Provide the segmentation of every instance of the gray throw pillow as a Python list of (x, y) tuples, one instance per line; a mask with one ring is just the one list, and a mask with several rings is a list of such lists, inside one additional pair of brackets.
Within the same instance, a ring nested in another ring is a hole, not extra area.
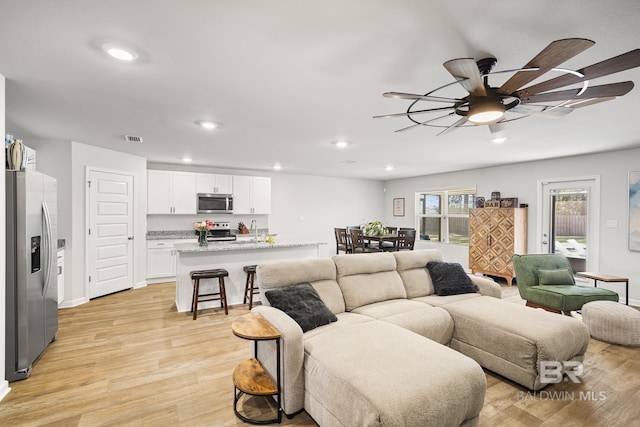
[(572, 273), (567, 267), (563, 269), (545, 270), (538, 270), (539, 285), (575, 285), (574, 277)]
[(281, 310), (295, 320), (305, 332), (330, 323), (337, 321), (337, 317), (330, 311), (311, 284), (307, 282), (291, 285), (266, 291), (265, 295), (271, 306)]
[(431, 277), (435, 293), (440, 296), (454, 295), (468, 293), (473, 293), (478, 292), (478, 287), (472, 283), (470, 278), (459, 263), (452, 263), (431, 261), (427, 263), (426, 267)]

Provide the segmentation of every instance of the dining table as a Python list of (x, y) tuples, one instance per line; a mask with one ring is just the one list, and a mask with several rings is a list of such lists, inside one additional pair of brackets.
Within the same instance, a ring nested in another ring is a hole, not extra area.
[[(382, 235), (363, 235), (363, 240), (368, 243), (370, 247), (374, 247), (383, 248), (383, 242), (391, 242), (394, 246), (387, 247), (386, 250), (397, 250), (398, 242), (398, 233), (386, 233)], [(372, 245), (372, 242), (376, 242), (376, 245)]]

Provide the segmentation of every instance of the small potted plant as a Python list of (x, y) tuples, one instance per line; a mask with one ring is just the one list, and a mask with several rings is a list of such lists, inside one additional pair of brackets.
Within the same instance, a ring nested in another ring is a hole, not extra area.
[(375, 221), (370, 221), (362, 225), (361, 227), (363, 230), (364, 235), (371, 236), (381, 236), (385, 234), (385, 225), (381, 221), (377, 220)]

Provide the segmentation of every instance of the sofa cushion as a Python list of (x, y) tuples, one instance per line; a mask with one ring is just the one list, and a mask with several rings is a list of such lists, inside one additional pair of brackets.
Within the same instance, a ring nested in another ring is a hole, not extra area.
[(439, 296), (435, 294), (429, 295), (422, 297), (413, 298), (412, 300), (428, 304), (434, 307), (441, 307), (445, 305), (450, 303), (468, 299), (472, 298), (476, 298), (482, 296), (481, 294), (477, 293), (468, 293), (464, 294), (461, 294), (445, 296)]
[(319, 425), (423, 427), (427, 425), (442, 426), (458, 426), (476, 418), (482, 409), (486, 385), (485, 374), (477, 363), (458, 352), (399, 327), (382, 321), (372, 321), (334, 329), (329, 333), (321, 334), (305, 340), (305, 408)]
[(394, 257), (396, 258), (397, 270), (403, 282), (407, 294), (407, 298), (414, 298), (429, 295), (434, 293), (431, 277), (426, 270), (426, 264), (431, 261), (443, 261), (442, 255), (440, 251), (435, 249), (422, 249), (424, 250), (404, 251), (393, 252)]
[(390, 253), (371, 253), (369, 254), (361, 254), (337, 255), (332, 258), (335, 263), (337, 271), (337, 281), (342, 293), (347, 311), (372, 303), (394, 299), (406, 298), (406, 293), (400, 277), (396, 269), (395, 257)]
[(547, 307), (555, 308), (561, 311), (570, 311), (579, 309), (585, 304), (592, 301), (603, 300), (608, 300), (617, 302), (619, 297), (616, 292), (602, 288), (597, 288), (589, 286), (546, 285), (528, 287), (528, 294), (532, 300), (541, 305)]
[(539, 285), (575, 285), (575, 282), (573, 274), (569, 269), (563, 268), (561, 269), (555, 269), (551, 270), (539, 269), (538, 273)]
[(477, 292), (478, 288), (471, 282), (471, 280), (459, 263), (435, 262), (432, 261), (427, 263), (426, 267), (431, 277), (436, 294), (442, 296), (454, 295)]
[(300, 283), (266, 291), (265, 296), (272, 307), (277, 308), (283, 311), (297, 322), (304, 332), (314, 329), (319, 326), (328, 324), (337, 320), (336, 316), (329, 310), (322, 300), (319, 295), (310, 283)]
[[(341, 290), (336, 280), (336, 268), (334, 263), (331, 259), (325, 258), (320, 259), (312, 259), (300, 261), (288, 261), (257, 265), (257, 281), (261, 292), (264, 294), (267, 290), (294, 284), (305, 282), (311, 283), (327, 306), (335, 315), (345, 311), (345, 305)], [(265, 298), (263, 304), (269, 305)]]

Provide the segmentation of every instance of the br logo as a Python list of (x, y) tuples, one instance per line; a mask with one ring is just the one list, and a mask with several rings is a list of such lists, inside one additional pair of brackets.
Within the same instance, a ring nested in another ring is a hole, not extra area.
[(581, 383), (579, 376), (584, 372), (583, 363), (576, 361), (540, 361), (540, 382), (544, 384), (555, 383), (560, 383), (563, 378), (563, 374), (566, 374), (567, 378), (574, 383)]

